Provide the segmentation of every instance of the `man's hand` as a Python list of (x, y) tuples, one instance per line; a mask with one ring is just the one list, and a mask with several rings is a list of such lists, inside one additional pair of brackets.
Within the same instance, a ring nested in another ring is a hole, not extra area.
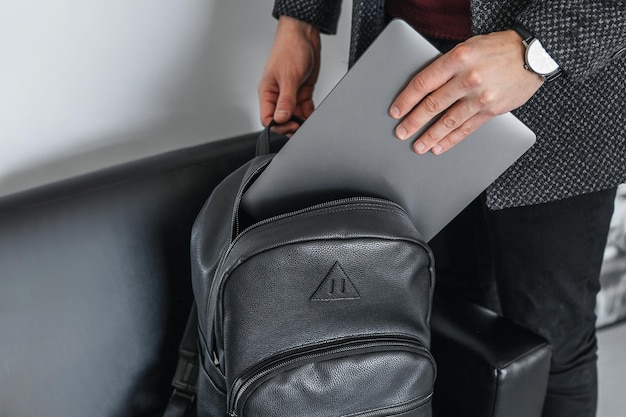
[(287, 16), (281, 16), (278, 23), (275, 39), (260, 82), (258, 88), (261, 122), (266, 127), (273, 118), (278, 123), (283, 125), (276, 128), (277, 132), (284, 134), (293, 133), (299, 126), (295, 123), (287, 123), (294, 114), (305, 120), (314, 111), (313, 90), (319, 74), (321, 44), (319, 30), (309, 24)]
[(430, 150), (435, 154), (440, 154), (457, 144), (489, 119), (517, 108), (526, 103), (543, 84), (543, 79), (524, 68), (524, 47), (518, 34), (510, 30), (470, 38), (436, 60), (416, 75), (394, 101), (390, 108), (389, 112), (392, 117), (398, 119), (404, 118), (394, 132), (399, 139), (405, 140), (414, 134), (435, 116), (443, 112), (441, 118), (425, 131), (416, 141), (413, 146), (415, 153), (422, 154)]

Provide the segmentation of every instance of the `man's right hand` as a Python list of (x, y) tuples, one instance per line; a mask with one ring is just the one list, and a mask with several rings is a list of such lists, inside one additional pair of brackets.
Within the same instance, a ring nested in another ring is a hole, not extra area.
[(313, 92), (319, 73), (321, 44), (319, 30), (311, 25), (296, 19), (286, 16), (280, 16), (278, 23), (275, 39), (262, 76), (258, 89), (261, 123), (266, 127), (273, 118), (278, 123), (284, 125), (276, 127), (276, 131), (282, 134), (289, 134), (294, 132), (299, 125), (294, 122), (287, 123), (294, 114), (305, 120), (314, 111)]

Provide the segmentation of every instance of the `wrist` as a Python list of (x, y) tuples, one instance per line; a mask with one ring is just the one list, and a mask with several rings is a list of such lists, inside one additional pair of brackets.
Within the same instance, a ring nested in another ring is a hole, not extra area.
[(320, 32), (318, 28), (311, 24), (301, 20), (285, 15), (281, 15), (278, 20), (278, 31), (286, 31), (292, 34), (296, 34), (303, 35), (309, 39), (314, 38), (319, 38)]
[(514, 50), (519, 57), (519, 61), (522, 66), (526, 65), (525, 64), (525, 55), (526, 49), (523, 43), (521, 38), (517, 32), (512, 29), (504, 31), (508, 36), (508, 44), (511, 49)]

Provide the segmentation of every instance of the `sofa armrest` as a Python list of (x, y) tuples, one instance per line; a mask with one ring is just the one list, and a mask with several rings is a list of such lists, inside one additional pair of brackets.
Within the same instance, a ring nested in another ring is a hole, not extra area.
[(483, 307), (443, 294), (436, 294), (431, 321), (432, 333), (432, 351), (438, 366), (438, 372), (433, 402), (434, 416), (439, 417), (455, 416), (474, 417), (541, 417), (551, 359), (551, 346), (545, 339)]

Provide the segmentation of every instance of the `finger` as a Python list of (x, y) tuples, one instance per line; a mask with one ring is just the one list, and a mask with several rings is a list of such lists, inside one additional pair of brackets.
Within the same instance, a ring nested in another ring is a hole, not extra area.
[[(443, 112), (463, 97), (464, 91), (452, 80), (451, 80), (423, 99), (400, 123), (395, 130), (395, 134), (398, 139), (404, 140), (415, 134), (434, 118)], [(462, 118), (464, 113), (458, 111), (457, 115), (453, 114), (454, 118), (449, 117), (435, 123), (439, 132), (443, 129), (441, 125), (444, 121), (448, 124), (455, 123), (459, 123), (470, 117), (473, 114), (465, 114), (465, 119)], [(453, 127), (446, 132), (440, 133), (441, 137), (445, 136)], [(431, 129), (429, 133), (433, 133)]]
[(441, 57), (416, 74), (395, 99), (389, 110), (389, 114), (394, 118), (399, 119), (403, 117), (408, 113), (429, 94), (450, 80), (452, 73), (445, 65), (442, 65), (443, 57)]
[[(428, 152), (438, 143), (452, 132), (461, 127), (468, 120), (475, 116), (480, 111), (475, 106), (473, 101), (463, 98), (458, 101), (452, 106), (425, 131), (417, 139), (413, 145), (415, 152), (422, 154)], [(412, 117), (411, 113), (408, 117)]]
[(483, 124), (492, 118), (492, 116), (485, 114), (477, 114), (464, 122), (461, 126), (451, 132), (432, 147), (432, 153), (436, 155), (440, 155), (452, 148), (465, 139), (479, 128)]
[(273, 81), (268, 81), (268, 78), (263, 78), (260, 82), (258, 86), (259, 109), (261, 122), (263, 126), (267, 126), (272, 121), (276, 108), (276, 104), (278, 97), (278, 91), (279, 91), (277, 83)]
[(298, 83), (288, 78), (284, 78), (279, 84), (279, 92), (273, 117), (277, 123), (286, 123), (292, 116), (296, 110), (297, 100)]
[(315, 108), (313, 98), (313, 86), (309, 86), (304, 85), (300, 89), (298, 93), (298, 108), (295, 113), (303, 119), (307, 119), (311, 115)]

